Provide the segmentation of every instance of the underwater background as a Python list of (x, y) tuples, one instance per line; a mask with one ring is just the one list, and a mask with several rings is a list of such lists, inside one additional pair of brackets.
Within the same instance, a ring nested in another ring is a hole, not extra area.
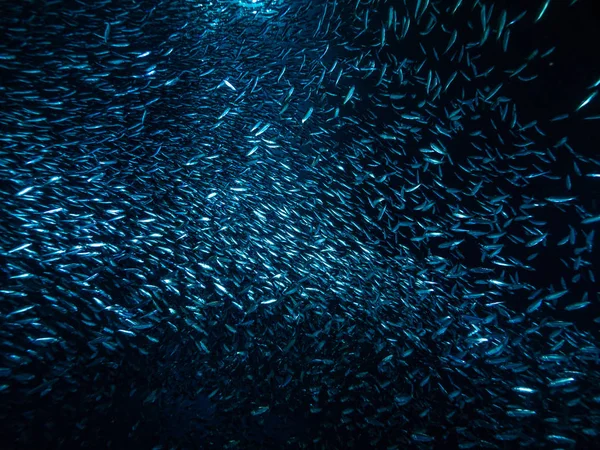
[(590, 448), (597, 446), (600, 418), (598, 243), (600, 183), (600, 18), (595, 0), (288, 0), (254, 1), (212, 0), (25, 0), (0, 3), (0, 437), (3, 448), (221, 449)]

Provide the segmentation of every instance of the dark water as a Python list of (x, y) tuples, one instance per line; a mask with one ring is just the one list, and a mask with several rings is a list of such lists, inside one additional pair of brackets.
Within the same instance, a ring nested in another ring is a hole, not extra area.
[(153, 1), (38, 1), (2, 3), (0, 11), (0, 181), (0, 436), (3, 448), (293, 449), (514, 448), (595, 448), (599, 422), (597, 235), (599, 213), (600, 61), (595, 45), (600, 37), (600, 20), (593, 1), (320, 1)]

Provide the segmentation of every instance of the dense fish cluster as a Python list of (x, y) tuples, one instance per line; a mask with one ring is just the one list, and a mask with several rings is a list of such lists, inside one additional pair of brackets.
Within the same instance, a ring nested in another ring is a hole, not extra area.
[(600, 73), (585, 73), (587, 84), (573, 87), (572, 107), (553, 117), (525, 118), (521, 115), (556, 49), (530, 47), (521, 34), (586, 3), (582, 1), (388, 0), (24, 0), (3, 3), (0, 18), (0, 174), (2, 180), (0, 234), (0, 436), (3, 448), (301, 449), (384, 448), (591, 448), (600, 438), (600, 381), (595, 243), (599, 223), (600, 159), (595, 148), (579, 148), (564, 130), (576, 124), (598, 125)]

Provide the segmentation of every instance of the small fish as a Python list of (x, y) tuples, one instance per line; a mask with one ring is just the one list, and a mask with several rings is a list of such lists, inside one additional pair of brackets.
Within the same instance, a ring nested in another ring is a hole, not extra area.
[(304, 116), (301, 121), (303, 124), (310, 118), (313, 112), (314, 108), (312, 107), (310, 107)]
[(550, 0), (544, 0), (544, 2), (536, 19), (535, 18), (535, 23), (539, 22), (545, 13), (550, 3)]
[[(355, 86), (352, 86), (344, 99), (343, 104), (345, 105), (347, 102), (351, 100), (355, 90)], [(304, 120), (303, 121), (304, 123)]]
[(107, 22), (105, 27), (104, 36), (104, 40), (106, 43), (109, 39), (111, 30), (111, 24), (108, 22)]
[(595, 98), (598, 93), (598, 91), (595, 91), (587, 97), (577, 108), (576, 111), (578, 111), (580, 110), (587, 105)]

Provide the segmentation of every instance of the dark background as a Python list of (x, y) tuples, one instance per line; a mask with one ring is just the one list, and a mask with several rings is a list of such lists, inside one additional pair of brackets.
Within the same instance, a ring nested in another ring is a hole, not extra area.
[[(206, 394), (195, 396), (194, 365), (187, 362), (193, 357), (193, 339), (165, 330), (162, 345), (143, 358), (136, 351), (126, 352), (116, 366), (74, 367), (73, 372), (90, 374), (76, 388), (58, 385), (54, 388), (72, 390), (63, 401), (71, 406), (53, 414), (51, 401), (41, 399), (36, 407), (40, 414), (33, 414), (24, 408), (19, 413), (30, 429), (28, 438), (14, 448), (59, 448), (52, 442), (49, 447), (44, 425), (51, 420), (59, 425), (51, 433), (67, 440), (62, 448), (77, 448), (77, 443), (68, 441), (73, 426), (85, 415), (89, 439), (99, 442), (113, 441), (113, 448), (124, 448), (130, 444), (131, 429), (135, 426), (135, 447), (150, 448), (160, 442), (180, 448), (224, 448), (225, 438), (211, 436), (211, 444), (204, 439), (210, 428), (226, 430), (248, 444), (246, 448), (290, 448), (285, 443), (289, 436), (301, 436), (307, 443), (322, 423), (338, 419), (345, 405), (330, 402), (325, 390), (320, 394), (318, 403), (325, 410), (320, 414), (309, 415), (274, 409), (258, 420), (244, 411), (218, 411)], [(594, 1), (580, 1), (569, 8), (555, 0), (539, 23), (532, 25), (531, 16), (537, 14), (537, 1), (519, 26), (513, 27), (508, 52), (504, 53), (493, 35), (489, 37), (476, 64), (484, 70), (492, 65), (497, 68), (487, 79), (473, 79), (470, 88), (475, 89), (505, 83), (499, 95), (511, 97), (517, 105), (521, 125), (535, 120), (547, 136), (535, 140), (541, 146), (551, 146), (565, 135), (576, 151), (589, 158), (599, 159), (600, 120), (583, 120), (587, 117), (600, 114), (600, 97), (596, 98), (578, 113), (574, 111), (591, 92), (586, 88), (600, 79), (600, 16)], [(588, 291), (593, 305), (583, 310), (565, 313), (562, 309), (552, 312), (555, 319), (571, 321), (580, 329), (597, 334), (599, 311), (597, 301), (597, 285), (588, 280), (571, 286), (572, 296), (577, 297)], [(540, 257), (532, 263), (536, 269), (527, 281), (544, 286), (551, 283), (558, 287), (560, 278), (566, 276), (559, 258), (570, 256), (569, 249), (549, 248), (549, 258)], [(597, 179), (572, 176), (574, 191), (588, 211), (598, 214), (599, 183)], [(522, 74), (539, 76), (528, 83), (514, 79), (507, 83), (504, 70), (517, 68), (526, 56), (537, 49), (542, 53), (554, 46), (556, 51), (544, 59), (535, 58)], [(464, 5), (448, 25), (460, 29), (462, 39), (477, 41), (480, 28)], [(421, 60), (419, 46), (396, 42), (389, 36), (390, 46), (384, 51)], [(561, 239), (569, 230), (561, 215), (545, 217), (553, 240)], [(108, 410), (91, 412), (96, 406), (89, 392), (114, 390), (112, 404)], [(541, 198), (551, 195), (569, 195), (566, 190), (548, 192), (548, 185), (541, 180), (528, 187), (528, 194)], [(296, 395), (297, 411), (307, 410), (312, 399), (307, 386), (298, 385)], [(495, 9), (507, 8), (509, 20), (523, 10), (523, 1), (495, 1)], [(166, 385), (170, 391), (155, 404), (144, 403), (147, 393)], [(465, 265), (478, 266), (480, 255), (474, 245), (465, 250)], [(434, 35), (423, 37), (424, 48), (435, 47), (441, 54), (447, 42), (437, 43)], [(362, 98), (367, 100), (374, 83), (370, 80), (356, 87)], [(573, 168), (559, 156), (556, 174), (573, 174)], [(492, 136), (494, 129), (481, 129), (483, 121), (466, 125), (466, 131), (479, 129)], [(357, 352), (368, 361), (372, 351), (365, 343)], [(510, 249), (517, 258), (526, 259), (531, 250)], [(382, 115), (375, 124), (375, 129), (385, 129), (389, 119)], [(524, 310), (528, 304), (517, 304), (510, 298), (512, 310)], [(552, 118), (565, 113), (571, 114), (567, 120), (550, 122)], [(469, 136), (455, 140), (454, 146), (468, 145)], [(236, 389), (252, 391), (253, 386), (233, 384)], [(470, 31), (465, 24), (471, 18), (475, 29)], [(439, 444), (444, 448), (451, 448), (455, 441)], [(396, 430), (386, 430), (392, 442)], [(466, 82), (457, 80), (453, 85), (457, 89)], [(458, 93), (451, 89), (446, 95), (450, 98)], [(455, 69), (449, 66), (443, 80)], [(370, 448), (367, 439), (359, 445)], [(9, 439), (14, 438), (10, 430), (5, 430)], [(339, 379), (340, 386), (344, 386), (345, 380)], [(14, 405), (21, 400), (13, 397)], [(382, 8), (383, 18), (388, 8)], [(356, 115), (361, 115), (359, 103)], [(39, 375), (46, 370), (40, 366)], [(345, 436), (337, 436), (342, 443)], [(257, 377), (262, 375), (257, 366)], [(379, 17), (374, 9), (373, 18)]]

